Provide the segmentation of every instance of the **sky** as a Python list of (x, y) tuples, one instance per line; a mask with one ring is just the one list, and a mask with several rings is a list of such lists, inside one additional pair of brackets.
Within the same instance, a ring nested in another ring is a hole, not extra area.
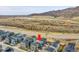
[(34, 13), (40, 13), (54, 10), (59, 10), (71, 7), (72, 6), (0, 6), (0, 15), (26, 15)]

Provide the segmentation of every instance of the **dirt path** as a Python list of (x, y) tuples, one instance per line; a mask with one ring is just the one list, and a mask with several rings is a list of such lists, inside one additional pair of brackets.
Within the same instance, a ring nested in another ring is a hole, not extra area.
[(50, 33), (42, 32), (31, 31), (19, 28), (13, 27), (4, 26), (0, 26), (0, 30), (11, 31), (12, 32), (25, 34), (30, 35), (28, 36), (40, 34), (44, 37), (50, 38), (63, 39), (79, 39), (79, 34), (77, 33), (78, 34), (71, 33), (67, 34), (69, 33), (63, 33), (65, 34), (61, 33), (56, 33), (48, 32)]

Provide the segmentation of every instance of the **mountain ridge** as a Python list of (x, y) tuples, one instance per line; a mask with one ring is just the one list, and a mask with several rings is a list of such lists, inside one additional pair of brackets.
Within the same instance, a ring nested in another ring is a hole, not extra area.
[(79, 16), (79, 6), (75, 7), (73, 7), (60, 10), (50, 11), (42, 13), (34, 13), (27, 16), (49, 16), (60, 17), (61, 16), (66, 17), (70, 17), (71, 18), (72, 17)]

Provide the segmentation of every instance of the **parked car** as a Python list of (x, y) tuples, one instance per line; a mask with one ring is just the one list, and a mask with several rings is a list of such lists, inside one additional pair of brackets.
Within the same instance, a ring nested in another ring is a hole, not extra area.
[(14, 52), (14, 49), (9, 47), (7, 47), (7, 49), (6, 47), (4, 51), (7, 52)]
[(68, 44), (65, 49), (65, 52), (75, 52), (75, 43), (68, 43)]
[(54, 48), (50, 47), (48, 47), (47, 50), (49, 52), (54, 52), (56, 50)]
[(2, 52), (3, 48), (2, 50), (2, 45), (0, 45), (0, 52)]

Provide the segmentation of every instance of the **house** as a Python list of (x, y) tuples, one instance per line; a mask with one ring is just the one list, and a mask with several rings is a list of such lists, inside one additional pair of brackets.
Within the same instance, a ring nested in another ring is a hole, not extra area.
[(32, 43), (30, 49), (31, 51), (38, 52), (39, 51), (38, 47), (40, 45), (36, 43)]
[(29, 43), (28, 40), (23, 40), (21, 43), (21, 47), (24, 48), (28, 48), (29, 47)]
[(27, 37), (26, 38), (25, 37), (21, 43), (21, 47), (24, 48), (30, 48), (33, 41), (31, 38)]
[(11, 42), (10, 45), (15, 46), (17, 42), (17, 38), (16, 38), (12, 36), (10, 38)]
[(11, 42), (10, 45), (15, 46), (16, 44), (16, 40), (12, 39), (11, 38)]
[(58, 52), (63, 52), (66, 44), (65, 43), (61, 43), (57, 51)]
[(11, 43), (11, 41), (9, 37), (6, 37), (4, 41), (4, 43), (9, 44)]

